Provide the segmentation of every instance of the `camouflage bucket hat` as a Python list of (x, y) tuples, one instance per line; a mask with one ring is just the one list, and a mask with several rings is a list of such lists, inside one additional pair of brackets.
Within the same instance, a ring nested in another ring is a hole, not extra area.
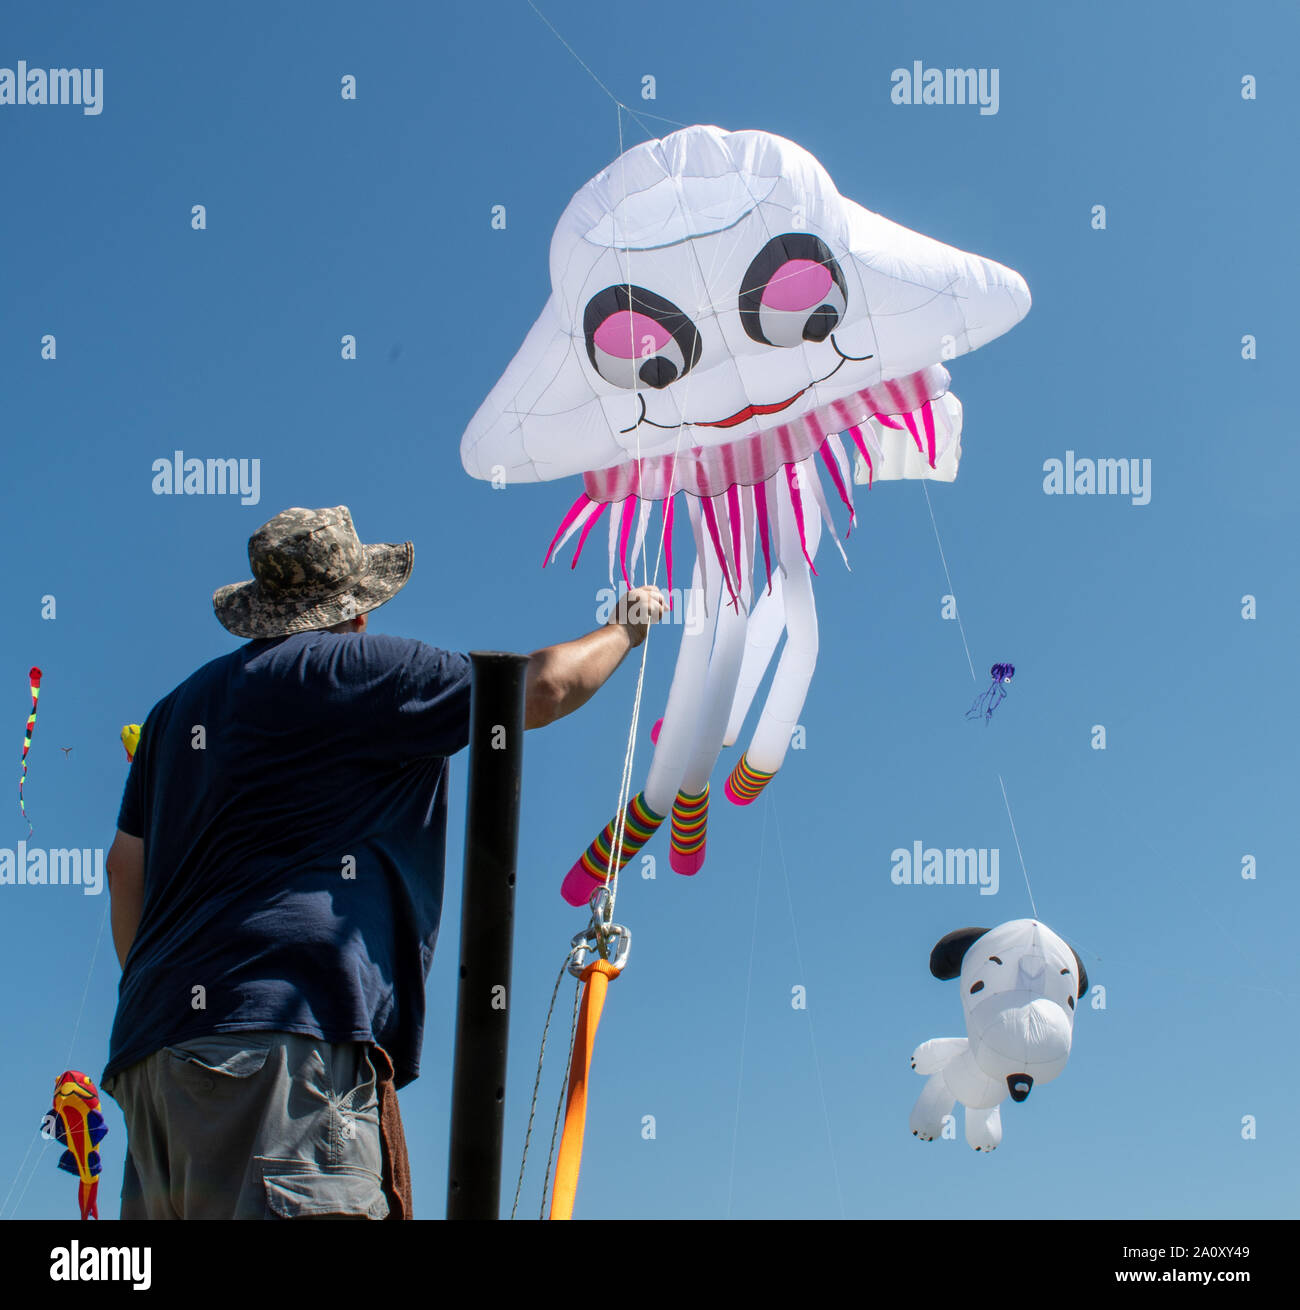
[(332, 626), (366, 612), (389, 600), (409, 579), (413, 565), (413, 543), (364, 544), (359, 540), (346, 505), (327, 509), (289, 508), (265, 523), (249, 538), (248, 552), (253, 580), (219, 588), (212, 596), (215, 615), (226, 629), (242, 638), (268, 638)]

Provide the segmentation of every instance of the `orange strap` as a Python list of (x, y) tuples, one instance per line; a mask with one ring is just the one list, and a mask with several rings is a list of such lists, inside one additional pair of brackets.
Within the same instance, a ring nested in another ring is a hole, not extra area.
[(618, 977), (620, 970), (599, 958), (583, 970), (581, 978), (585, 985), (569, 1074), (565, 1121), (558, 1157), (549, 1220), (568, 1220), (572, 1217), (582, 1153), (586, 1114), (589, 1067), (609, 980)]

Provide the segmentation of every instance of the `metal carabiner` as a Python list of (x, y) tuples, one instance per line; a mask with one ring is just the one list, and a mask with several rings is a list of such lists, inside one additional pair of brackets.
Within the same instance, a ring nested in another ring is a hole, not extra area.
[(596, 957), (607, 961), (615, 968), (621, 971), (626, 965), (630, 953), (631, 939), (630, 930), (620, 924), (598, 922), (594, 916), (587, 928), (575, 934), (572, 938), (568, 970), (574, 977), (580, 977), (590, 962), (590, 958), (594, 953)]
[[(631, 941), (631, 932), (626, 926), (619, 924), (610, 924), (605, 943), (606, 949), (606, 958), (613, 967), (621, 971), (625, 968), (630, 953)], [(614, 949), (610, 950), (610, 942), (614, 941)]]
[(607, 883), (602, 883), (593, 892), (589, 900), (589, 905), (592, 917), (591, 926), (603, 926), (611, 923), (613, 906), (611, 889)]
[(571, 975), (580, 978), (587, 964), (587, 957), (595, 948), (594, 943), (585, 928), (572, 938), (567, 968)]

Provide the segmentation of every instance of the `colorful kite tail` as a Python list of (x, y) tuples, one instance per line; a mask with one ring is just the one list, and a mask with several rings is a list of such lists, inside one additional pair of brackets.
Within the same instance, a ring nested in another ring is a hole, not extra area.
[(751, 804), (776, 774), (753, 769), (748, 763), (746, 754), (742, 755), (727, 780), (724, 788), (727, 798), (734, 804), (742, 806)]
[(672, 808), (670, 864), (674, 871), (685, 876), (694, 876), (702, 866), (705, 858), (709, 797), (709, 787), (706, 782), (703, 792), (695, 795), (679, 791)]
[(42, 671), (37, 667), (32, 667), (29, 673), (32, 707), (26, 722), (25, 738), (22, 754), (19, 789), (20, 811), (29, 828), (29, 837), (34, 831), (26, 812), (24, 790), (27, 771), (28, 756), (33, 736), (42, 677)]
[[(563, 880), (561, 890), (563, 898), (570, 904), (576, 906), (586, 905), (595, 889), (606, 882), (615, 838), (617, 815), (605, 827), (571, 868)], [(621, 872), (627, 863), (653, 836), (666, 817), (655, 813), (645, 802), (643, 793), (637, 793), (628, 804), (625, 811), (622, 847), (614, 866), (615, 872)]]

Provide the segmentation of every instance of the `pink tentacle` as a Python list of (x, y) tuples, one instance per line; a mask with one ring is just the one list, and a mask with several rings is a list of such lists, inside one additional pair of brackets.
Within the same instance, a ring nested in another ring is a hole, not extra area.
[(619, 560), (623, 578), (626, 585), (630, 591), (632, 585), (629, 578), (627, 553), (635, 500), (635, 496), (630, 496), (622, 503), (619, 531)]
[(571, 565), (571, 569), (576, 569), (580, 557), (587, 537), (595, 523), (600, 519), (607, 507), (606, 502), (600, 502), (596, 511), (583, 526)]
[(667, 585), (669, 596), (669, 605), (671, 609), (673, 563), (672, 546), (672, 534), (675, 498), (675, 494), (671, 494), (663, 501), (663, 522), (662, 539), (666, 564), (667, 578)]
[(754, 500), (756, 492), (752, 486), (743, 486), (740, 490), (740, 495), (743, 521), (744, 557), (744, 572), (741, 579), (742, 589), (748, 587), (751, 604), (754, 598), (753, 586), (755, 545)]
[(706, 523), (723, 576), (723, 580), (734, 604), (738, 602), (730, 577), (712, 499), (708, 497), (702, 497), (700, 501)]
[(785, 465), (793, 513), (799, 536), (802, 551), (813, 575), (818, 576), (813, 562), (807, 548), (804, 515), (801, 496), (798, 487), (798, 477), (797, 466), (791, 463)]
[(705, 613), (708, 613), (709, 582), (708, 557), (702, 519), (701, 508), (702, 498), (687, 492), (686, 504), (696, 555), (696, 561), (700, 571), (700, 579), (704, 597)]
[(848, 430), (856, 447), (863, 457), (868, 467), (869, 479), (868, 485), (870, 490), (872, 486), (874, 474), (874, 464), (860, 427), (855, 426)]
[[(631, 570), (634, 575), (643, 549), (652, 510), (652, 501), (642, 498), (639, 503), (639, 509), (636, 516), (636, 526), (632, 539)], [(643, 568), (643, 578), (646, 572)]]
[(912, 436), (917, 449), (919, 453), (924, 453), (924, 448), (920, 434), (914, 416), (910, 411), (903, 414), (903, 418), (908, 430)]
[(846, 567), (851, 570), (844, 547), (835, 533), (835, 528), (829, 504), (819, 475), (815, 466), (810, 465), (807, 470), (809, 475), (810, 491), (822, 520), (826, 527), (829, 535)]
[(584, 491), (579, 496), (565, 516), (555, 534), (545, 555), (543, 567), (548, 565), (557, 547), (575, 523), (579, 516), (593, 503)]
[(931, 468), (935, 468), (936, 460), (936, 435), (935, 422), (931, 402), (927, 399), (921, 407), (922, 418), (925, 431), (928, 450), (928, 461)]
[(755, 487), (754, 502), (758, 526), (758, 533), (764, 562), (767, 581), (767, 590), (770, 595), (772, 577), (771, 573), (768, 516), (766, 492), (766, 483)]
[(737, 586), (743, 590), (741, 550), (741, 514), (739, 492), (737, 485), (733, 483), (727, 488), (727, 511), (729, 519), (733, 568)]
[(819, 453), (829, 473), (842, 502), (849, 511), (850, 517), (849, 531), (851, 531), (854, 515), (853, 506), (847, 492), (839, 469), (828, 448), (830, 437), (819, 448)]
[(768, 522), (774, 559), (780, 572), (785, 571), (781, 562), (782, 531), (778, 501), (780, 489), (781, 476), (779, 472), (762, 484), (767, 506)]
[(903, 431), (903, 425), (897, 421), (892, 416), (881, 413), (875, 413), (871, 417), (876, 421), (889, 428), (900, 431)]
[(850, 524), (846, 534), (846, 538), (856, 524), (856, 512), (851, 467), (840, 434), (831, 434), (826, 440), (841, 476), (847, 494), (850, 517)]

